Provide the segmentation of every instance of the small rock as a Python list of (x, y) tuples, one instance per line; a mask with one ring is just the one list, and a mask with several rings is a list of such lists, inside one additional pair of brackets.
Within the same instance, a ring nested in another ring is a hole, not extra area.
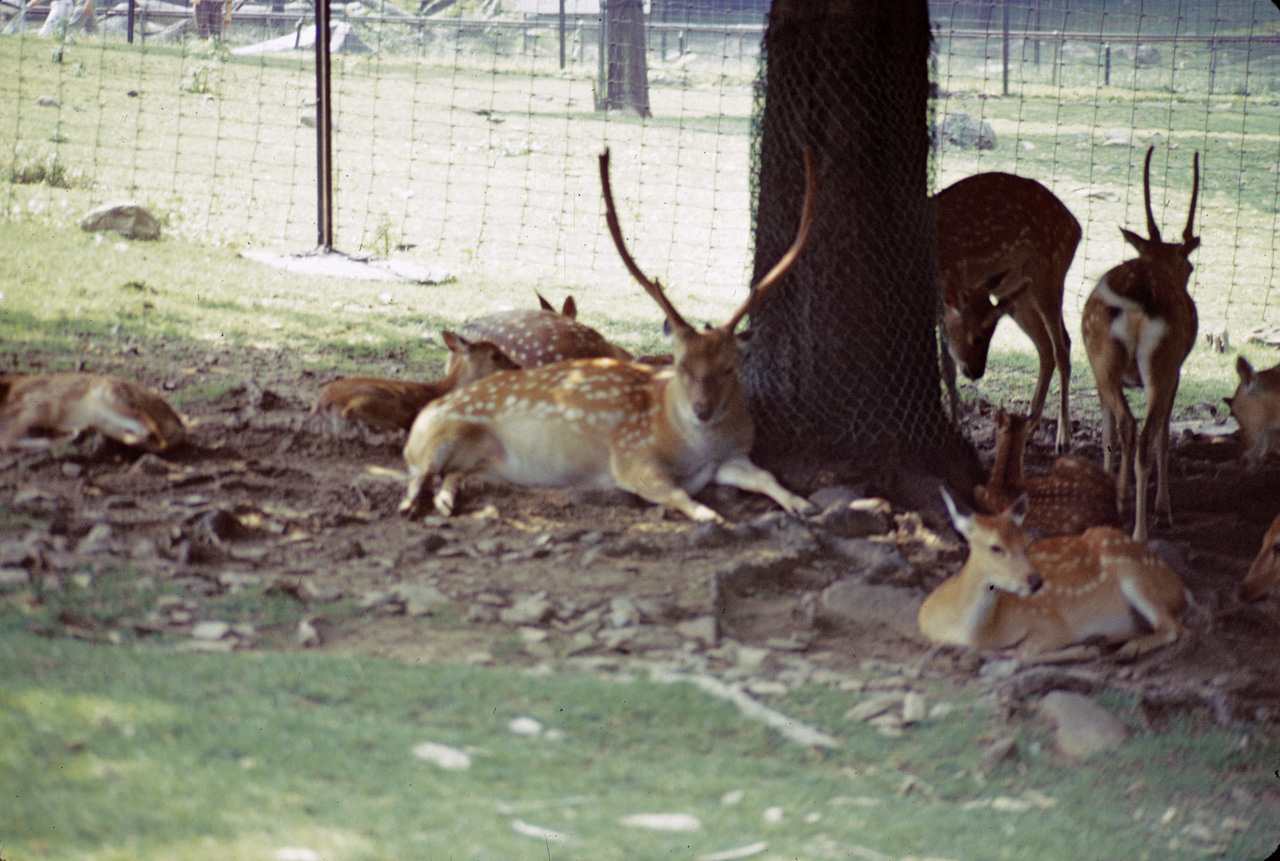
[(758, 696), (782, 696), (787, 694), (789, 689), (786, 684), (771, 680), (757, 680), (748, 683), (746, 687), (747, 691), (752, 694)]
[(625, 816), (619, 820), (623, 825), (657, 831), (674, 832), (686, 832), (700, 830), (701, 822), (694, 815), (679, 813), (644, 813)]
[(745, 798), (745, 792), (742, 790), (732, 790), (724, 794), (720, 800), (721, 804), (725, 806), (734, 806), (742, 802)]
[(318, 852), (312, 849), (304, 847), (283, 847), (276, 850), (273, 857), (277, 861), (320, 861), (321, 857)]
[(771, 806), (762, 811), (762, 818), (766, 823), (773, 824), (777, 824), (781, 823), (784, 817), (784, 812), (782, 808), (778, 806)]
[(36, 101), (37, 105), (44, 107), (59, 107), (59, 103), (57, 99), (48, 95), (40, 95)]
[(734, 543), (737, 539), (733, 532), (717, 522), (706, 522), (695, 528), (689, 535), (689, 544), (693, 547), (703, 549), (714, 549), (727, 546)]
[(1063, 754), (1074, 759), (1083, 759), (1101, 751), (1117, 749), (1124, 743), (1127, 733), (1123, 723), (1087, 696), (1073, 692), (1054, 690), (1045, 695), (1040, 702), (1039, 709), (1042, 714), (1056, 723), (1055, 740), (1058, 748)]
[(7, 568), (0, 568), (0, 591), (10, 590), (20, 588), (30, 583), (31, 579), (30, 573), (26, 569), (9, 567)]
[(321, 644), (321, 636), (318, 629), (314, 625), (310, 618), (305, 618), (299, 621), (295, 635), (297, 642), (304, 648), (314, 647)]
[(426, 761), (434, 763), (442, 769), (456, 771), (469, 769), (471, 762), (470, 755), (459, 749), (445, 745), (432, 742), (423, 742), (413, 747), (412, 751), (415, 756)]
[(715, 646), (718, 631), (715, 616), (707, 615), (677, 623), (676, 628), (677, 633), (684, 638), (696, 641), (703, 646), (709, 648)]
[(625, 596), (617, 596), (610, 600), (609, 621), (614, 628), (622, 628), (639, 624), (641, 620), (641, 614), (639, 608), (633, 600)]
[(96, 523), (76, 546), (76, 553), (83, 555), (94, 555), (102, 553), (109, 549), (112, 532), (111, 526), (106, 523)]
[(430, 584), (419, 584), (403, 583), (398, 585), (392, 590), (395, 596), (404, 606), (406, 615), (413, 617), (418, 617), (431, 615), (441, 607), (448, 606), (451, 602), (449, 598), (435, 586)]
[(871, 535), (884, 535), (893, 529), (892, 510), (891, 506), (887, 501), (880, 499), (856, 499), (844, 504), (838, 503), (825, 510), (814, 520), (815, 524), (831, 535), (842, 538), (859, 538)]
[(523, 716), (512, 719), (508, 724), (508, 729), (515, 734), (528, 737), (535, 737), (542, 734), (544, 728), (540, 722), (532, 718)]
[(1015, 738), (1011, 736), (1004, 736), (997, 739), (986, 747), (980, 755), (979, 761), (981, 770), (988, 770), (998, 763), (1008, 759), (1016, 758), (1018, 745)]
[(902, 721), (905, 726), (917, 723), (924, 719), (927, 714), (925, 697), (918, 692), (910, 691), (903, 697)]
[(864, 722), (897, 708), (904, 702), (904, 696), (900, 693), (875, 695), (859, 703), (848, 710), (844, 716), (848, 720)]
[(547, 598), (545, 592), (540, 592), (535, 594), (518, 599), (512, 606), (500, 610), (499, 617), (504, 623), (515, 625), (538, 625), (547, 622), (554, 614), (554, 605)]
[(213, 641), (219, 640), (226, 636), (231, 630), (231, 625), (225, 621), (215, 620), (197, 622), (191, 632), (191, 637), (196, 640)]
[(94, 209), (84, 216), (81, 222), (82, 229), (89, 232), (113, 232), (132, 239), (155, 240), (160, 237), (161, 229), (159, 221), (146, 208), (134, 201), (119, 201), (105, 204)]

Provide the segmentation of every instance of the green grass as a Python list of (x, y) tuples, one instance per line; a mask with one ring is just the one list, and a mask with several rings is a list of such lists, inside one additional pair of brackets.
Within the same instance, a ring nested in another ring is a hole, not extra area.
[[(0, 852), (6, 860), (269, 858), (281, 847), (298, 846), (343, 859), (401, 858), (585, 859), (688, 858), (761, 840), (769, 843), (767, 858), (849, 857), (831, 851), (862, 846), (895, 858), (910, 854), (943, 858), (1194, 858), (1200, 852), (1188, 826), (1203, 825), (1214, 840), (1227, 839), (1226, 858), (1264, 858), (1280, 825), (1274, 801), (1263, 801), (1280, 748), (1271, 734), (1253, 733), (1246, 756), (1237, 733), (1211, 728), (1195, 714), (1162, 737), (1138, 735), (1122, 751), (1082, 766), (1067, 766), (1050, 754), (1044, 728), (1029, 718), (1014, 722), (1022, 758), (975, 778), (979, 741), (995, 727), (988, 706), (964, 700), (959, 711), (890, 739), (840, 718), (851, 697), (825, 689), (804, 689), (776, 704), (839, 735), (840, 749), (819, 754), (800, 749), (684, 684), (664, 685), (622, 676), (606, 680), (566, 670), (534, 675), (515, 670), (289, 654), (183, 655), (8, 634), (0, 642), (0, 779)], [(666, 835), (623, 826), (620, 817), (639, 812), (682, 812), (699, 817), (699, 831)], [(446, 772), (410, 754), (424, 740), (460, 747), (473, 755), (467, 771)], [(1006, 813), (977, 805), (1034, 791), (1055, 800), (1048, 808)], [(516, 716), (530, 716), (562, 737), (529, 739), (506, 730)], [(516, 833), (515, 819), (571, 835), (561, 844)], [(897, 794), (907, 774), (929, 784), (924, 792)], [(1228, 815), (1250, 823), (1241, 834), (1219, 827)], [(771, 825), (762, 814), (773, 805), (782, 809), (782, 822)], [(735, 789), (745, 794), (738, 805), (720, 801)], [(1121, 715), (1136, 722), (1133, 706), (1119, 701)]]

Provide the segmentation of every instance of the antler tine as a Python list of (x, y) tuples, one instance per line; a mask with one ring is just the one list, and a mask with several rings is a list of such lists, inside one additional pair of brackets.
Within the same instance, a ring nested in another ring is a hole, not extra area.
[(1199, 176), (1198, 163), (1198, 150), (1193, 157), (1193, 186), (1188, 221), (1183, 233), (1184, 244), (1190, 243), (1194, 238), (1193, 227), (1198, 195), (1198, 180)]
[(759, 282), (754, 285), (750, 294), (741, 307), (734, 313), (724, 327), (730, 331), (755, 307), (766, 292), (775, 285), (794, 263), (807, 244), (811, 232), (812, 222), (815, 210), (818, 186), (818, 170), (816, 157), (811, 148), (806, 148), (804, 155), (806, 174), (806, 187), (801, 218), (795, 239), (788, 250)]
[(612, 193), (609, 170), (610, 151), (607, 147), (599, 157), (599, 164), (602, 188), (606, 211), (606, 220), (616, 248), (630, 274), (635, 278), (660, 307), (675, 330), (687, 330), (692, 328), (684, 319), (666, 297), (659, 282), (655, 279), (650, 279), (645, 275), (627, 249), (622, 234)]
[(1148, 150), (1144, 165), (1144, 198), (1149, 238), (1155, 242), (1161, 241), (1160, 233), (1152, 212), (1150, 188), (1150, 166), (1155, 146), (1151, 146)]

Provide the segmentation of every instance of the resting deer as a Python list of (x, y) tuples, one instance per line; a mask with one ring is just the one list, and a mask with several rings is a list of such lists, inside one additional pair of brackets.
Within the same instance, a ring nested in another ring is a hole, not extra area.
[[(1128, 500), (1130, 473), (1135, 477), (1134, 538), (1145, 541), (1148, 533), (1148, 483), (1154, 454), (1157, 467), (1156, 512), (1173, 520), (1168, 483), (1169, 423), (1180, 379), (1180, 367), (1194, 345), (1198, 326), (1197, 310), (1186, 288), (1192, 268), (1188, 258), (1201, 241), (1192, 233), (1198, 192), (1198, 152), (1193, 159), (1193, 184), (1189, 214), (1181, 243), (1163, 243), (1152, 212), (1149, 169), (1154, 147), (1149, 149), (1144, 163), (1144, 197), (1149, 239), (1122, 228), (1123, 237), (1140, 253), (1138, 257), (1123, 263), (1104, 274), (1087, 299), (1082, 314), (1083, 339), (1103, 409), (1104, 468), (1111, 474), (1117, 439), (1121, 454), (1117, 482), (1119, 499)], [(1125, 386), (1140, 386), (1146, 390), (1147, 404), (1143, 427), (1135, 442), (1136, 422), (1125, 395)]]
[(425, 405), (460, 386), (498, 371), (516, 369), (520, 367), (494, 345), (485, 341), (473, 341), (445, 330), (442, 336), (451, 354), (444, 376), (437, 381), (420, 382), (364, 377), (338, 379), (323, 388), (311, 413), (331, 413), (343, 419), (358, 420), (384, 430), (409, 430), (416, 416)]
[[(924, 600), (918, 615), (919, 629), (930, 641), (985, 650), (1017, 648), (1021, 656), (1044, 660), (1081, 656), (1087, 651), (1067, 648), (1098, 636), (1111, 643), (1123, 643), (1116, 657), (1129, 660), (1174, 642), (1184, 631), (1178, 619), (1188, 602), (1187, 591), (1175, 573), (1152, 551), (1115, 528), (1098, 525), (1080, 535), (1055, 537), (1033, 543), (1023, 526), (1027, 503), (1024, 496), (998, 515), (962, 514), (944, 488), (942, 495), (955, 527), (969, 544), (969, 556), (960, 572), (945, 581)], [(1148, 633), (1139, 628), (1139, 616), (1152, 628)]]
[(0, 450), (49, 445), (50, 439), (73, 437), (86, 430), (95, 430), (126, 445), (152, 452), (163, 452), (185, 442), (185, 429), (182, 420), (162, 397), (138, 385), (109, 375), (88, 373), (59, 373), (45, 376), (0, 376)]
[(1249, 601), (1258, 600), (1280, 587), (1280, 514), (1278, 514), (1270, 526), (1262, 542), (1261, 547), (1240, 587), (1239, 594), (1242, 600)]
[(460, 328), (459, 334), (473, 340), (487, 341), (496, 345), (521, 368), (531, 368), (567, 359), (608, 357), (627, 361), (632, 358), (628, 352), (605, 339), (597, 330), (576, 321), (576, 304), (571, 297), (567, 298), (562, 312), (557, 313), (544, 298), (539, 295), (541, 310), (519, 309), (492, 313), (469, 322)]
[(1096, 525), (1120, 526), (1121, 521), (1116, 502), (1115, 481), (1093, 461), (1073, 456), (1058, 457), (1049, 476), (1024, 478), (1023, 463), (1027, 439), (1034, 426), (1029, 417), (1009, 414), (1001, 408), (995, 415), (996, 435), (994, 464), (987, 484), (974, 487), (975, 500), (989, 513), (994, 514), (1005, 509), (1021, 496), (1025, 495), (1029, 505), (1024, 526), (1048, 535), (1074, 534)]
[(665, 295), (658, 281), (646, 278), (626, 248), (611, 194), (608, 151), (599, 157), (607, 224), (623, 263), (663, 311), (674, 332), (674, 367), (660, 369), (614, 359), (574, 360), (521, 372), (494, 374), (427, 407), (415, 421), (405, 448), (409, 482), (400, 510), (416, 516), (437, 475), (442, 484), (434, 496), (435, 509), (446, 516), (453, 512), (459, 485), (466, 475), (486, 474), (519, 484), (559, 486), (577, 484), (622, 488), (700, 521), (722, 521), (719, 514), (689, 496), (713, 481), (768, 495), (790, 513), (810, 511), (812, 504), (782, 487), (775, 478), (748, 460), (755, 432), (737, 370), (739, 345), (733, 329), (788, 271), (808, 241), (817, 192), (817, 172), (812, 155), (806, 155), (806, 196), (795, 242), (724, 325), (699, 331), (684, 320)]
[(1255, 371), (1246, 358), (1239, 356), (1236, 365), (1239, 381), (1235, 394), (1224, 399), (1241, 428), (1241, 456), (1250, 469), (1257, 468), (1266, 456), (1280, 441), (1280, 365), (1261, 371)]
[(971, 175), (936, 194), (938, 249), (945, 303), (944, 323), (950, 354), (965, 377), (977, 380), (983, 376), (991, 339), (1001, 317), (1007, 313), (1031, 339), (1038, 353), (1039, 370), (1029, 412), (1034, 422), (1041, 417), (1053, 371), (1057, 367), (1061, 388), (1055, 449), (1060, 453), (1069, 446), (1071, 433), (1069, 409), (1070, 341), (1062, 317), (1064, 282), (1082, 232), (1077, 220), (1054, 194), (1033, 179), (995, 172)]

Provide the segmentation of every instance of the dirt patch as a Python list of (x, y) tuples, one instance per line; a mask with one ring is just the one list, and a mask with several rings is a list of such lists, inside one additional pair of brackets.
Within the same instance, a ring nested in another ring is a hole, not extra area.
[[(635, 657), (695, 664), (706, 671), (783, 677), (800, 664), (838, 675), (886, 667), (961, 685), (983, 670), (971, 656), (930, 649), (915, 629), (915, 613), (924, 595), (962, 562), (965, 552), (938, 510), (913, 512), (875, 501), (850, 510), (848, 500), (875, 488), (825, 488), (825, 515), (804, 521), (788, 518), (764, 498), (716, 488), (701, 497), (736, 524), (730, 529), (694, 523), (622, 493), (467, 485), (459, 516), (410, 521), (394, 513), (403, 491), (399, 437), (310, 416), (308, 410), (323, 380), (298, 372), (284, 359), (236, 366), (219, 355), (221, 373), (246, 380), (217, 397), (184, 404), (193, 423), (191, 447), (161, 458), (92, 439), (46, 452), (0, 455), (0, 490), (10, 510), (33, 517), (37, 525), (18, 519), (0, 538), (1, 566), (30, 570), (33, 588), (57, 589), (77, 571), (127, 567), (141, 581), (175, 584), (180, 591), (113, 623), (118, 635), (194, 640), (203, 648), (311, 648), (422, 660), (529, 663), (565, 659), (623, 661)], [(1089, 684), (1141, 691), (1156, 715), (1176, 706), (1209, 705), (1220, 721), (1273, 719), (1280, 711), (1272, 644), (1280, 616), (1280, 601), (1241, 605), (1234, 594), (1280, 501), (1275, 467), (1247, 474), (1235, 463), (1233, 442), (1192, 436), (1176, 440), (1172, 461), (1176, 528), (1156, 530), (1160, 546), (1195, 596), (1187, 641), (1130, 666), (1104, 659), (1084, 665)], [(244, 619), (224, 618), (233, 627), (198, 629), (211, 599), (231, 593), (288, 596), (297, 612), (245, 628)], [(158, 387), (161, 380), (196, 381), (184, 357), (152, 354), (144, 370), (104, 367)], [(114, 635), (70, 617), (55, 632), (107, 639)], [(1028, 472), (1045, 471), (1050, 460), (1043, 439), (1028, 457)], [(1097, 443), (1076, 434), (1077, 453), (1097, 455)], [(980, 437), (990, 431), (980, 405), (971, 417)]]

